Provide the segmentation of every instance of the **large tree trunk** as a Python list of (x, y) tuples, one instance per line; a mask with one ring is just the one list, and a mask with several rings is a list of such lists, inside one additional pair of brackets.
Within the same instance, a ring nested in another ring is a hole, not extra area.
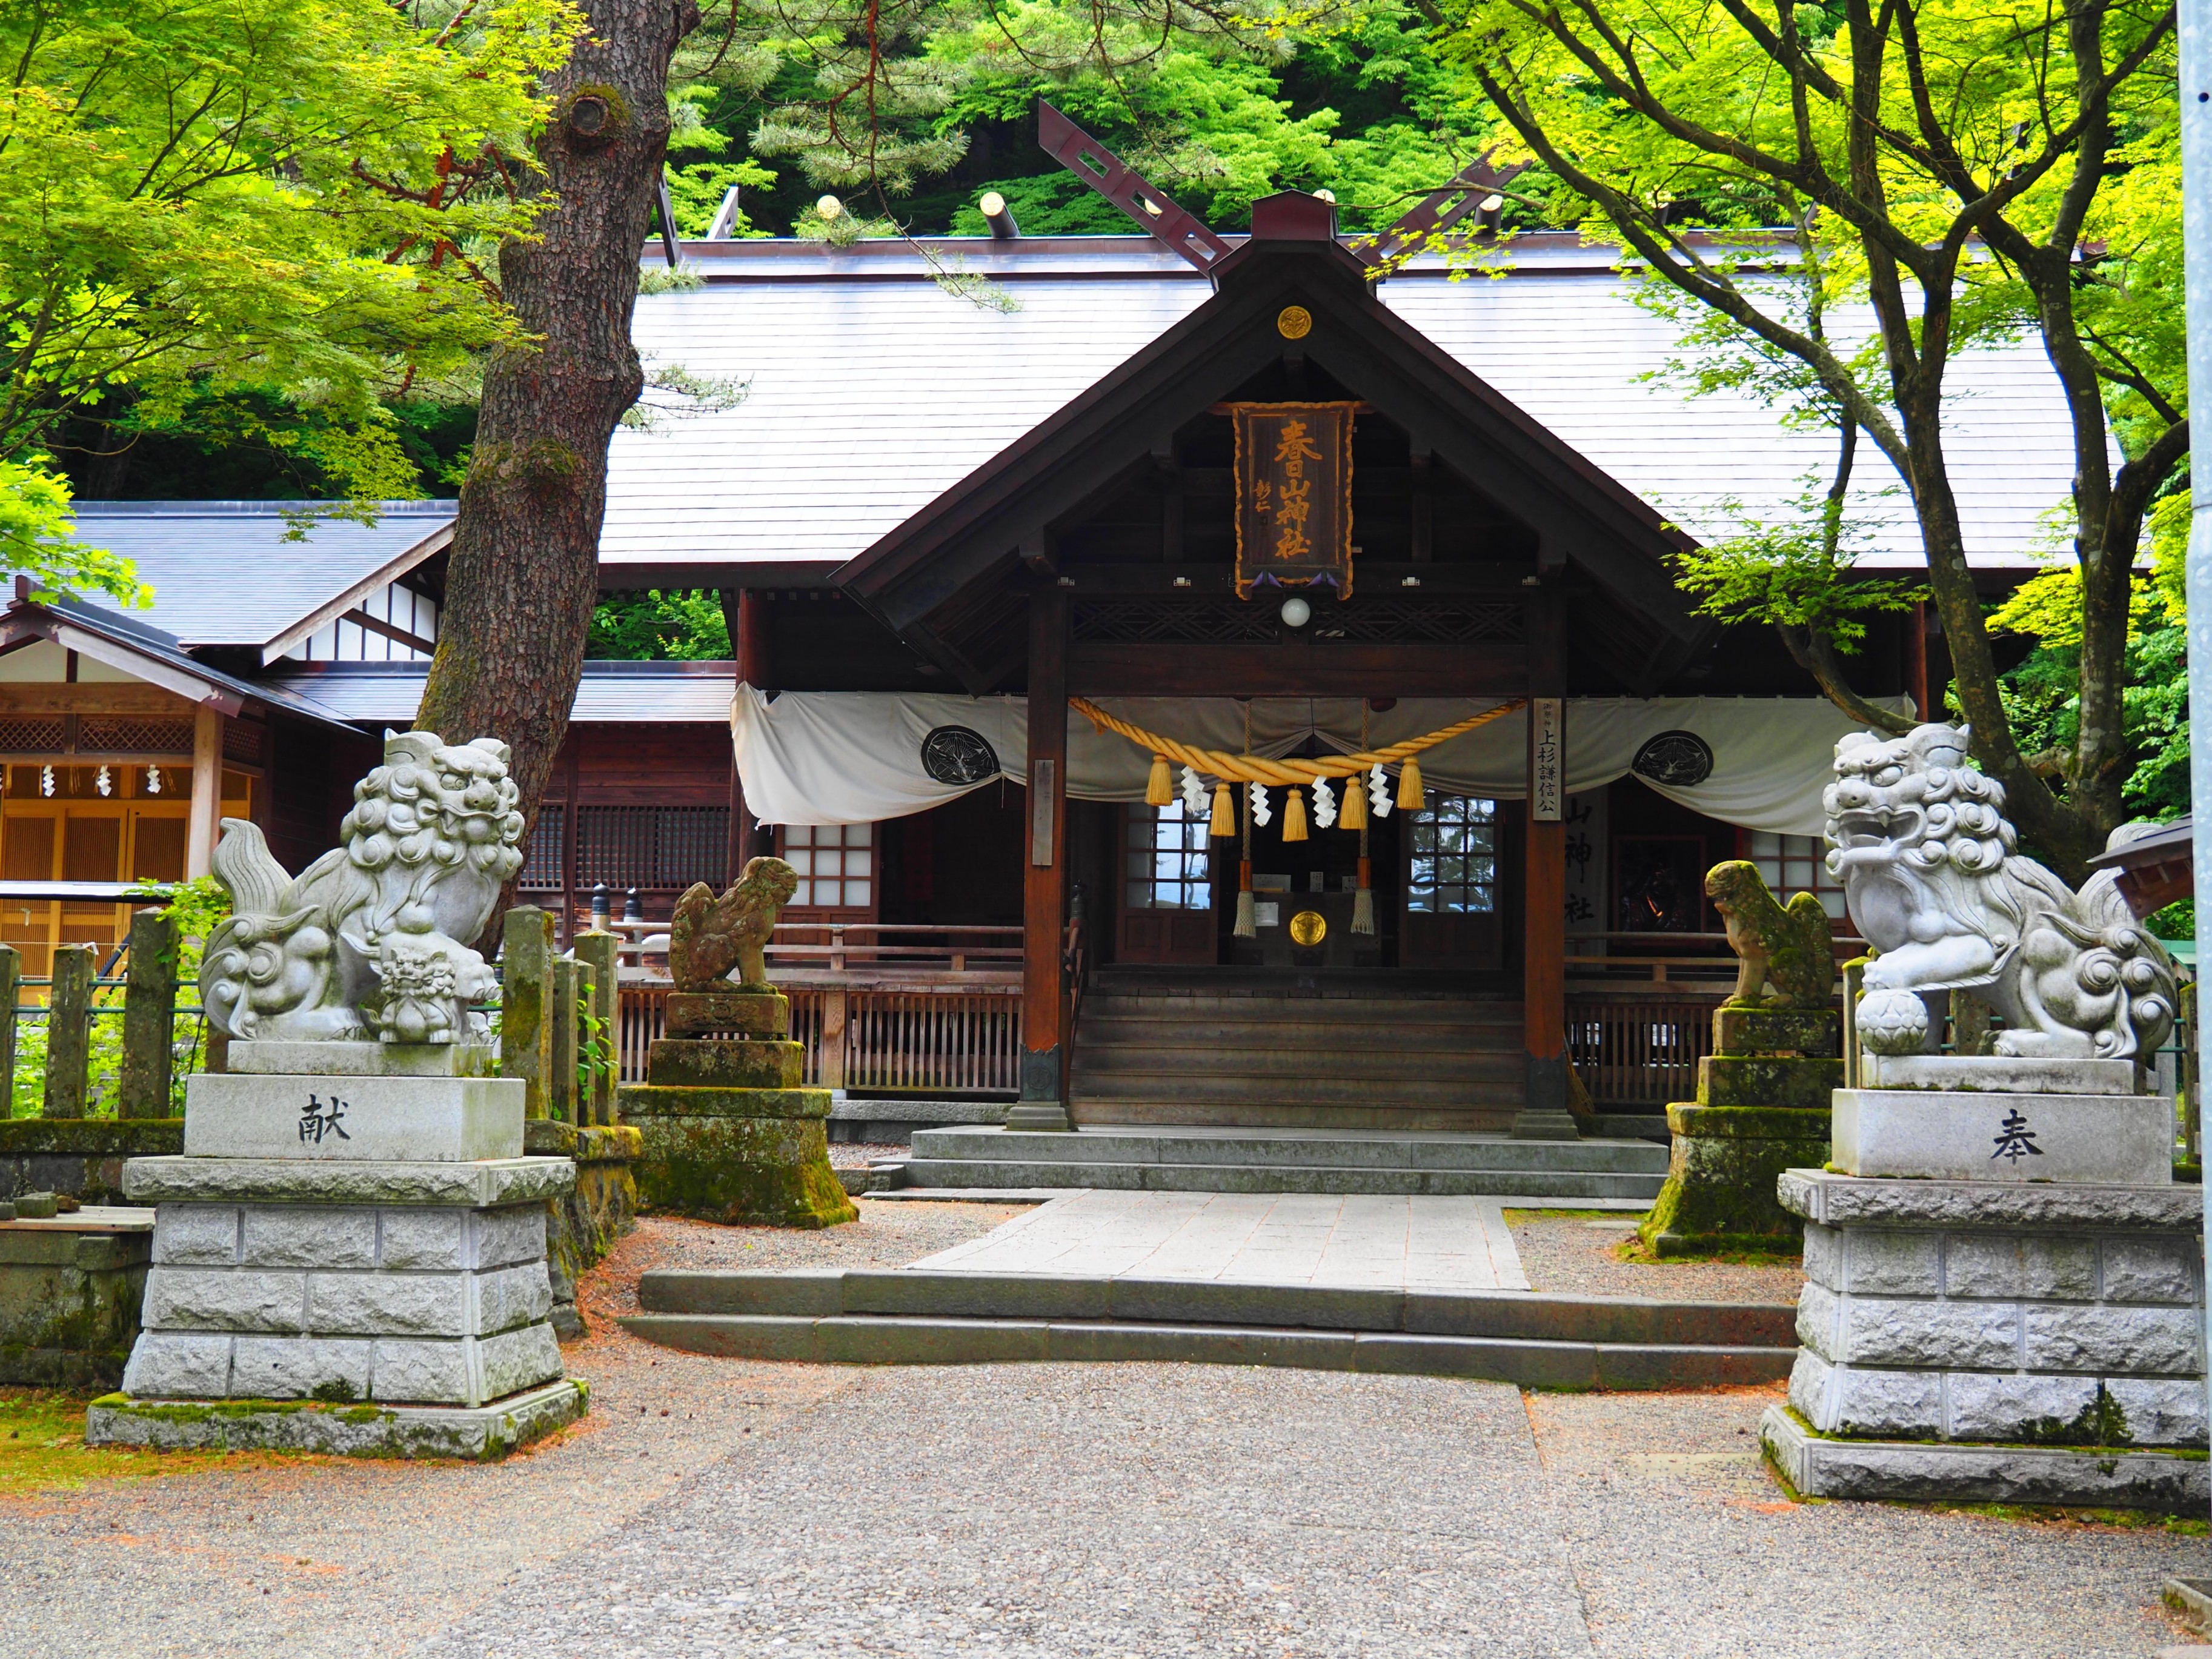
[(462, 489), (441, 634), (416, 723), (458, 741), (489, 735), (507, 742), (525, 815), (533, 822), (568, 721), (598, 591), (597, 568), (611, 434), (643, 386), (629, 331), (645, 238), (670, 133), (665, 85), (673, 50), (699, 19), (694, 0), (588, 0), (589, 31), (550, 87), (554, 109), (538, 145), (544, 190), (558, 202), (538, 221), (538, 240), (506, 242), (499, 255), (501, 287), (530, 340), (502, 349), (488, 363), (471, 465)]

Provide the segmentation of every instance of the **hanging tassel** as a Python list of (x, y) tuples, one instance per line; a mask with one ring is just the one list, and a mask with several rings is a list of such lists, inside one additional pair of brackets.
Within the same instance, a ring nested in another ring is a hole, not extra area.
[(1249, 939), (1256, 938), (1255, 897), (1251, 884), (1251, 863), (1248, 857), (1240, 862), (1239, 885), (1232, 933), (1237, 937)]
[(1338, 822), (1338, 814), (1335, 799), (1325, 780), (1316, 779), (1311, 787), (1313, 798), (1312, 821), (1315, 828), (1327, 830)]
[(1308, 840), (1308, 830), (1303, 795), (1295, 788), (1287, 790), (1282, 836), (1285, 843)]
[(1172, 805), (1175, 796), (1169, 763), (1164, 755), (1155, 754), (1152, 759), (1145, 797), (1146, 805), (1156, 808)]
[(1215, 838), (1232, 838), (1237, 834), (1234, 808), (1228, 784), (1221, 781), (1214, 787), (1209, 836)]
[(1363, 852), (1358, 860), (1357, 883), (1351, 930), (1353, 934), (1373, 936), (1376, 932), (1373, 894), (1371, 889), (1371, 863), (1364, 848), (1364, 837), (1363, 834)]
[(1247, 805), (1251, 823), (1265, 828), (1273, 822), (1273, 816), (1265, 787), (1257, 783), (1249, 783), (1248, 787)]
[(1368, 793), (1374, 817), (1386, 818), (1393, 808), (1389, 781), (1379, 762), (1372, 768), (1368, 781)]
[(1396, 805), (1401, 808), (1410, 811), (1419, 811), (1425, 807), (1425, 795), (1418, 757), (1409, 757), (1402, 765), (1396, 801)]
[(1364, 831), (1370, 825), (1365, 793), (1360, 786), (1360, 781), (1356, 775), (1346, 781), (1338, 825), (1347, 830)]
[(1185, 817), (1194, 821), (1206, 816), (1207, 811), (1207, 797), (1202, 781), (1194, 769), (1185, 766), (1181, 774), (1182, 796)]

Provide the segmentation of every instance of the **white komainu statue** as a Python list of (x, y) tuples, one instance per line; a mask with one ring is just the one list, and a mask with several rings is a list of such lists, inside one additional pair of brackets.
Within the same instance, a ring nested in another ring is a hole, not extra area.
[(387, 738), (384, 763), (355, 787), (355, 805), (340, 825), (341, 843), (293, 880), (269, 852), (259, 830), (243, 820), (224, 819), (213, 872), (231, 896), (234, 914), (209, 939), (199, 975), (203, 1005), (216, 1028), (239, 1039), (351, 1039), (373, 1034), (392, 1042), (451, 1042), (481, 1032), (466, 1011), (496, 984), (481, 956), (465, 943), (479, 936), (504, 885), (523, 863), (516, 787), (507, 775), (508, 745), (490, 738), (452, 746), (434, 732), (415, 732)]
[[(2137, 923), (2108, 870), (2094, 875), (2078, 895), (2034, 860), (2019, 855), (2001, 784), (1983, 775), (1968, 759), (1970, 729), (1929, 723), (1899, 738), (1855, 732), (1837, 743), (1834, 781), (1824, 793), (1828, 868), (1843, 880), (1850, 916), (1877, 953), (1867, 969), (1858, 1021), (1863, 1042), (1878, 1053), (1912, 1052), (1929, 1044), (1928, 1016), (1919, 994), (1970, 988), (2002, 1016), (2006, 1028), (1995, 1040), (1999, 1054), (2048, 1058), (2131, 1058), (2146, 1064), (2171, 1029), (2177, 997), (2174, 968), (2160, 945)], [(2114, 832), (2112, 845), (2122, 845), (2149, 827), (2132, 824)]]

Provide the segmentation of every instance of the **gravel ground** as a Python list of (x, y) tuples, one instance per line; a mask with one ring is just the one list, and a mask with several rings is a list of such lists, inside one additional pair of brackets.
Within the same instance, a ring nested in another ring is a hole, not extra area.
[(831, 1141), (828, 1147), (829, 1158), (833, 1169), (863, 1169), (878, 1158), (910, 1156), (911, 1146), (895, 1143), (843, 1142)]
[[(611, 1324), (641, 1265), (716, 1252), (757, 1261), (741, 1231), (650, 1221), (581, 1287), (595, 1335), (565, 1352), (594, 1392), (586, 1424), (501, 1466), (410, 1465), (304, 1460), (0, 1503), (0, 1658), (351, 1659), (363, 1652), (433, 1659), (645, 1659), (683, 1656), (1335, 1654), (1690, 1659), (1704, 1656), (2138, 1659), (2179, 1638), (2155, 1601), (2165, 1576), (2205, 1571), (2206, 1541), (2155, 1530), (2002, 1521), (1893, 1506), (1788, 1504), (1759, 1462), (1753, 1434), (1767, 1389), (1699, 1395), (1526, 1395), (1504, 1384), (1206, 1367), (1052, 1365), (858, 1370), (716, 1360), (649, 1348)], [(865, 1206), (858, 1227), (774, 1238), (774, 1266), (866, 1255), (903, 1261), (994, 1224), (982, 1206)]]
[(1804, 1279), (1797, 1264), (1756, 1267), (1719, 1262), (1662, 1261), (1650, 1263), (1623, 1261), (1613, 1252), (1633, 1234), (1634, 1217), (1508, 1210), (1505, 1213), (1532, 1290), (1577, 1295), (1636, 1295), (1662, 1299), (1796, 1304)]

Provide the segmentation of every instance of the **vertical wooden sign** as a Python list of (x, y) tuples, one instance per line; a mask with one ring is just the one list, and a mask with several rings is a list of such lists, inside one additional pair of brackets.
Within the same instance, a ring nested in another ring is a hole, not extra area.
[(1564, 800), (1564, 701), (1557, 697), (1537, 697), (1530, 700), (1530, 763), (1529, 781), (1532, 821), (1540, 823), (1560, 822)]
[(1327, 582), (1348, 599), (1352, 585), (1352, 508), (1353, 402), (1229, 404), (1235, 434), (1235, 483), (1237, 495), (1236, 591), (1247, 599), (1253, 586), (1264, 580), (1291, 586)]

